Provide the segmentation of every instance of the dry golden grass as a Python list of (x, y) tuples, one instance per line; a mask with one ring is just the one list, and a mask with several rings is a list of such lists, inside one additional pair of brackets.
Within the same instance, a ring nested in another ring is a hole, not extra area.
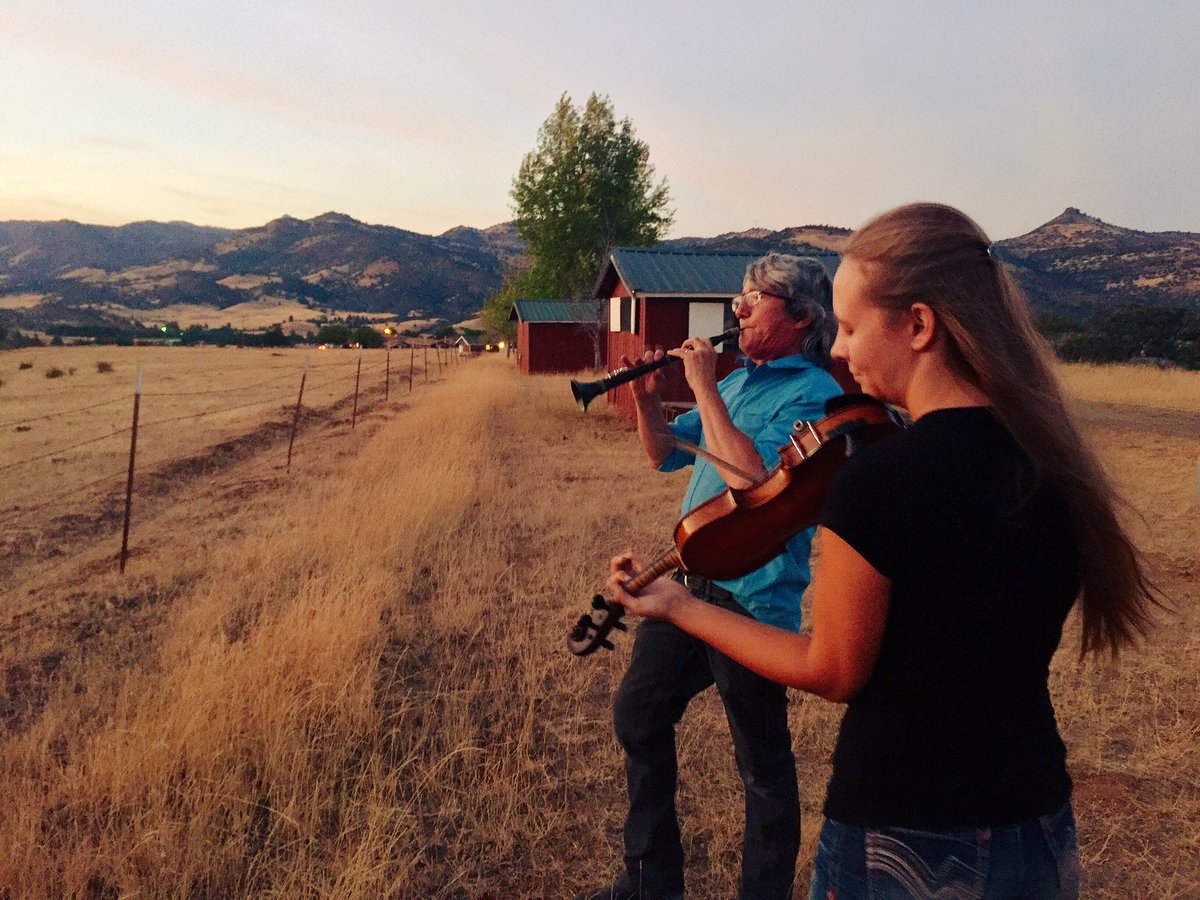
[[(605, 414), (579, 416), (561, 378), (521, 378), (503, 357), (484, 356), (386, 405), (376, 399), (353, 433), (342, 420), (320, 422), (288, 475), (276, 453), (250, 454), (211, 475), (187, 474), (144, 524), (126, 577), (111, 571), (119, 535), (113, 529), (57, 548), (14, 572), (19, 581), (0, 609), (0, 669), (7, 679), (0, 736), (0, 897), (129, 897), (325, 896), (334, 897), (561, 898), (615, 873), (625, 795), (620, 755), (611, 734), (610, 703), (628, 655), (628, 638), (611, 654), (575, 660), (561, 647), (565, 627), (584, 607), (614, 550), (659, 550), (670, 533), (685, 475), (650, 472), (627, 425)], [(1188, 497), (1200, 436), (1175, 419), (1111, 417), (1097, 403), (1081, 403), (1082, 416), (1141, 515), (1144, 546), (1178, 609), (1146, 648), (1123, 658), (1118, 668), (1077, 663), (1070, 643), (1055, 661), (1053, 687), (1076, 781), (1087, 897), (1184, 897), (1200, 896), (1197, 760), (1200, 513)], [(742, 795), (719, 702), (703, 695), (680, 728), (681, 794), (692, 897), (729, 896), (738, 870)], [(796, 695), (791, 715), (805, 801), (801, 880), (807, 879), (839, 706)]]
[(35, 293), (16, 293), (12, 294), (0, 295), (0, 309), (27, 309), (34, 308), (41, 304), (50, 295)]
[[(312, 322), (326, 314), (322, 311), (285, 297), (260, 297), (223, 308), (199, 304), (177, 303), (152, 308), (135, 308), (116, 303), (97, 303), (97, 308), (115, 317), (135, 320), (150, 328), (173, 323), (183, 328), (195, 327), (216, 328), (226, 325), (242, 330), (261, 330), (276, 324), (289, 324), (289, 316), (295, 323)], [(0, 294), (0, 309), (33, 309), (50, 299), (52, 294), (22, 293)], [(220, 282), (231, 288), (254, 289), (272, 281), (265, 276), (231, 276)], [(332, 310), (328, 315), (332, 318), (358, 317), (378, 321), (397, 321), (395, 314)], [(167, 267), (148, 267), (140, 271), (148, 277), (160, 276), (172, 283), (174, 269)], [(79, 270), (93, 275), (90, 281), (122, 280), (123, 276), (113, 276), (101, 270)]]
[[(275, 324), (286, 323), (289, 316), (299, 322), (316, 320), (323, 312), (290, 299), (265, 297), (236, 304), (224, 308), (195, 304), (180, 303), (148, 309), (136, 309), (115, 304), (105, 304), (102, 308), (111, 315), (138, 321), (151, 328), (174, 322), (183, 328), (194, 327), (217, 328), (228, 324), (234, 328), (244, 330), (265, 329)], [(334, 311), (329, 314), (333, 317), (355, 316), (377, 320), (395, 320), (393, 314)]]
[[(1060, 364), (1058, 372), (1068, 393), (1075, 398), (1082, 401), (1122, 404), (1160, 409), (1200, 412), (1200, 372), (1179, 369), (1161, 370), (1148, 366), (1128, 365)], [(1200, 420), (1195, 425), (1200, 432)]]
[[(290, 423), (307, 357), (311, 367), (305, 383), (304, 405), (316, 415), (329, 415), (334, 404), (353, 394), (358, 360), (362, 356), (361, 390), (380, 395), (388, 367), (385, 351), (337, 351), (159, 347), (44, 347), (0, 353), (0, 465), (25, 460), (36, 461), (0, 471), (0, 515), (62, 495), (81, 500), (80, 491), (108, 490), (115, 480), (123, 486), (128, 459), (136, 368), (141, 364), (143, 375), (138, 444), (138, 471), (149, 471), (201, 453), (224, 441), (262, 430), (273, 435), (279, 423)], [(425, 379), (425, 353), (396, 350), (390, 354), (391, 393), (407, 394), (410, 362), (414, 363), (416, 384)], [(438, 369), (435, 351), (429, 351), (429, 366), (434, 377)], [(49, 380), (45, 373), (54, 367), (68, 374)], [(106, 435), (112, 436), (76, 448), (76, 444)], [(111, 371), (99, 372), (101, 362), (110, 364)]]

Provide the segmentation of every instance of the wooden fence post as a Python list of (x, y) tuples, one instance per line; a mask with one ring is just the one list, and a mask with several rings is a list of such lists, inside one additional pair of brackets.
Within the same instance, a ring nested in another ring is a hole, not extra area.
[(390, 346), (386, 352), (385, 386), (385, 402), (389, 400), (390, 392)]
[(124, 574), (128, 553), (128, 542), (130, 527), (132, 491), (135, 466), (136, 443), (142, 385), (142, 368), (140, 362), (136, 371), (134, 401), (131, 432), (131, 440), (128, 470), (122, 542), (119, 561), (119, 573)]
[(410, 345), (410, 366), (408, 380), (409, 393), (411, 394), (413, 383), (413, 376), (415, 361), (415, 345)]
[(424, 368), (424, 379), (427, 384), (429, 380), (428, 363), (428, 345), (425, 345), (423, 352)]
[(296, 436), (306, 378), (309, 367), (309, 358), (305, 357), (304, 367), (297, 401), (294, 413), (287, 458), (286, 470), (290, 470), (294, 441)]
[(441, 350), (440, 346), (435, 347), (435, 354), (437, 358), (439, 375), (439, 379), (442, 375), (442, 363)]

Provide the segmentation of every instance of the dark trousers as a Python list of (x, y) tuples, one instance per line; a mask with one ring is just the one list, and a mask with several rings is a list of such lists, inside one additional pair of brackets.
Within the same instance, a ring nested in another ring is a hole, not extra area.
[[(629, 806), (624, 832), (626, 870), (619, 884), (645, 900), (683, 897), (683, 852), (675, 805), (677, 770), (675, 728), (691, 698), (715, 683), (722, 699), (732, 735), (737, 765), (745, 786), (745, 819), (740, 896), (743, 900), (780, 900), (791, 897), (800, 835), (800, 814), (795, 764), (786, 717), (787, 697), (785, 688), (759, 676), (671, 624), (646, 619), (637, 629), (630, 665), (614, 701), (614, 728), (625, 753)], [(712, 603), (748, 615), (732, 598)]]

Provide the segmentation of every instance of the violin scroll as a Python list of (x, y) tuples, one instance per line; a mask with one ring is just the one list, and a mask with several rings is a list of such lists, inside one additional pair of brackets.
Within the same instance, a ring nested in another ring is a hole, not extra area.
[[(627, 627), (621, 620), (625, 613), (623, 605), (598, 594), (593, 597), (591, 605), (595, 613), (582, 615), (568, 634), (566, 640), (568, 649), (577, 656), (586, 656), (600, 647), (611, 650), (615, 648), (608, 637), (613, 630), (626, 631)], [(679, 568), (680, 560), (677, 548), (673, 547), (638, 572), (634, 573), (624, 585), (624, 589), (635, 597), (638, 592), (659, 577)]]
[(577, 656), (585, 656), (602, 647), (611, 651), (615, 646), (608, 639), (608, 635), (614, 630), (627, 631), (627, 626), (621, 620), (626, 610), (622, 604), (606, 599), (602, 594), (595, 594), (590, 604), (596, 615), (584, 613), (567, 635), (567, 648)]

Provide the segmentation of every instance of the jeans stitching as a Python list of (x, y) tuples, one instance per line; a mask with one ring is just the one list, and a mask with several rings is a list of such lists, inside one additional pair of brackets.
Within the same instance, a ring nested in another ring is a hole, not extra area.
[[(883, 884), (889, 879), (901, 887), (908, 895), (933, 900), (977, 900), (982, 897), (987, 874), (978, 868), (978, 841), (965, 842), (956, 837), (948, 836), (950, 841), (960, 850), (967, 847), (974, 851), (976, 865), (972, 865), (951, 849), (935, 868), (927, 862), (921, 851), (892, 834), (877, 830), (866, 830), (864, 843), (869, 890), (872, 896), (883, 896)], [(929, 835), (944, 842), (947, 836)]]

